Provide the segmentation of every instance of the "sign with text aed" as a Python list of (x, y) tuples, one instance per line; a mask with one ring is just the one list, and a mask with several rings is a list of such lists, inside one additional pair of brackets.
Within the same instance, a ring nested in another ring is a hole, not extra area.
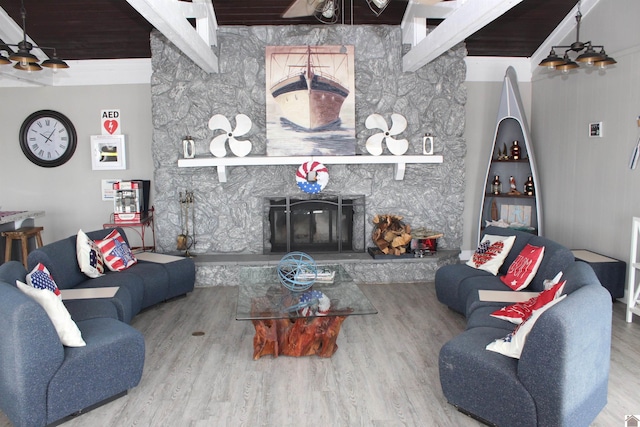
[(117, 135), (121, 134), (120, 119), (120, 110), (101, 110), (101, 127), (102, 135)]

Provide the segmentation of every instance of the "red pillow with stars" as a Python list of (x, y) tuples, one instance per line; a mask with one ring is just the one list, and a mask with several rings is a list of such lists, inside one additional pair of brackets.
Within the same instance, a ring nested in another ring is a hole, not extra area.
[(566, 280), (556, 284), (551, 288), (542, 292), (537, 296), (526, 301), (513, 304), (502, 308), (491, 313), (491, 316), (516, 324), (520, 324), (527, 320), (531, 316), (534, 311), (543, 307), (552, 301), (558, 298), (562, 295), (566, 281)]
[(506, 275), (500, 277), (501, 281), (513, 290), (518, 291), (526, 288), (533, 279), (543, 258), (545, 246), (539, 247), (527, 244), (509, 267)]

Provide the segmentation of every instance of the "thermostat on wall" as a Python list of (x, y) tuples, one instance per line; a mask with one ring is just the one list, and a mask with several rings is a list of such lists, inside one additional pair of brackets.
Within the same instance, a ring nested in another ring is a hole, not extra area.
[(601, 122), (597, 122), (593, 123), (589, 123), (589, 137), (602, 137), (603, 131), (603, 123)]

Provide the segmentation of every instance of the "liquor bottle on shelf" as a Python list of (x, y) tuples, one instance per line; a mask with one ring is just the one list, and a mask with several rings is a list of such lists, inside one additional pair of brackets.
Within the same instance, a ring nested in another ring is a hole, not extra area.
[(491, 190), (493, 194), (498, 195), (501, 193), (501, 183), (498, 175), (495, 175), (494, 179), (491, 186)]
[(517, 140), (514, 140), (511, 147), (511, 159), (514, 160), (518, 160), (521, 158), (520, 153), (520, 146), (517, 144), (519, 144)]
[(529, 176), (524, 186), (524, 193), (528, 196), (534, 196), (535, 194), (534, 184), (533, 181), (532, 176)]

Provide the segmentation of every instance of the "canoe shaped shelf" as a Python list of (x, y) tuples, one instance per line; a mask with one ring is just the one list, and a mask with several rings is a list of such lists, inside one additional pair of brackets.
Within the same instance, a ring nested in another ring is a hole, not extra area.
[(538, 235), (542, 235), (542, 210), (539, 183), (531, 139), (517, 84), (517, 76), (513, 67), (509, 67), (506, 72), (503, 85), (493, 143), (487, 168), (487, 174), (481, 200), (478, 241), (487, 222), (498, 221), (508, 223), (512, 227), (526, 230)]
[(443, 162), (443, 156), (439, 155), (404, 155), (400, 156), (388, 155), (377, 156), (363, 155), (357, 155), (353, 156), (292, 156), (288, 157), (266, 156), (226, 157), (204, 157), (189, 159), (182, 159), (178, 160), (178, 167), (216, 167), (218, 175), (219, 182), (227, 182), (226, 166), (258, 166), (281, 165), (298, 165), (310, 161), (317, 161), (326, 165), (341, 164), (394, 164), (394, 180), (403, 180), (406, 167), (406, 164), (438, 164)]

